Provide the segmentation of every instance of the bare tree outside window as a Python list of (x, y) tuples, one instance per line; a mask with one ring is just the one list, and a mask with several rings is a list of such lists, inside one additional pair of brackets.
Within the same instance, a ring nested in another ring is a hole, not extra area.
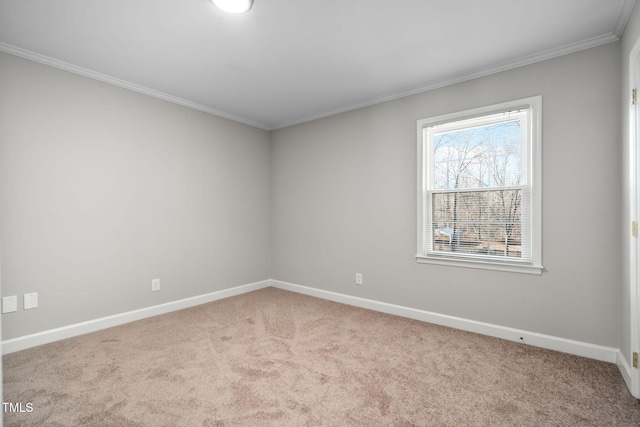
[(542, 274), (541, 144), (542, 96), (536, 96), (417, 120), (417, 179), (417, 247), (416, 260), (420, 263), (495, 270), (532, 274)]
[(432, 221), (431, 231), (435, 250), (461, 253), (495, 255), (507, 257), (521, 257), (521, 211), (523, 178), (521, 173), (522, 149), (521, 138), (522, 132), (520, 119), (510, 120), (506, 119), (495, 123), (473, 126), (463, 126), (459, 129), (432, 130), (433, 182), (431, 197)]

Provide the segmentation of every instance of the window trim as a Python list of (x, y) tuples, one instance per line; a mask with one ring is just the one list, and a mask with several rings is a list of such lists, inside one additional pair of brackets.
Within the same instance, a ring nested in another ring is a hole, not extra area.
[[(445, 265), (451, 266), (542, 275), (543, 268), (542, 263), (542, 179), (541, 175), (542, 131), (542, 95), (526, 98), (419, 120), (417, 122), (417, 246), (416, 259), (418, 263)], [(428, 208), (429, 202), (425, 196), (426, 192), (426, 173), (429, 167), (424, 149), (425, 144), (423, 134), (423, 130), (428, 127), (449, 122), (463, 120), (502, 112), (515, 109), (530, 109), (531, 113), (529, 120), (530, 131), (527, 155), (529, 159), (527, 186), (531, 189), (530, 227), (531, 247), (531, 262), (526, 261), (484, 258), (461, 254), (452, 255), (429, 254), (426, 249), (426, 237), (425, 233), (427, 218), (425, 214)]]

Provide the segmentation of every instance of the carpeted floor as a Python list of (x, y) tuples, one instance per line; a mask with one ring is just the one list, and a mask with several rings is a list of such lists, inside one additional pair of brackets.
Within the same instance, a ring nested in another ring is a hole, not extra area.
[(273, 288), (265, 289), (4, 356), (4, 402), (32, 403), (32, 412), (4, 413), (4, 426), (404, 426), (640, 426), (640, 403), (630, 395), (615, 365), (348, 306)]

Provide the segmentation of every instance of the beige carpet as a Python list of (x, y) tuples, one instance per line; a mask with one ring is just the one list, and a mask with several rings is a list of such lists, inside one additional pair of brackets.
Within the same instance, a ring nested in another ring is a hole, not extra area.
[(365, 310), (272, 288), (262, 290), (4, 356), (4, 402), (33, 403), (33, 412), (4, 413), (5, 426), (428, 426), (640, 426), (640, 404), (629, 394), (615, 365)]

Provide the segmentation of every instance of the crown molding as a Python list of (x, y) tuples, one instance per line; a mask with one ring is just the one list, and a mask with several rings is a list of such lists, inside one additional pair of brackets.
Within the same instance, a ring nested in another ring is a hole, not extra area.
[(621, 5), (615, 27), (613, 33), (618, 39), (621, 38), (629, 18), (631, 14), (636, 3), (636, 0), (625, 0)]
[(209, 107), (165, 93), (98, 72), (72, 64), (8, 44), (0, 42), (0, 51), (9, 54), (39, 63), (66, 71), (136, 92), (196, 110), (222, 118), (237, 122), (268, 131), (272, 128), (266, 124)]
[(311, 121), (328, 117), (350, 111), (422, 93), (486, 76), (566, 55), (620, 40), (614, 33), (606, 34), (531, 55), (519, 58), (515, 60), (505, 62), (496, 66), (474, 70), (470, 73), (455, 77), (441, 80), (428, 85), (376, 98), (366, 102), (334, 110), (329, 112), (303, 118), (295, 121), (279, 123), (273, 126), (271, 130), (275, 130)]
[(282, 122), (271, 125), (221, 111), (114, 77), (81, 67), (24, 49), (0, 42), (0, 51), (110, 84), (210, 114), (268, 131), (275, 130), (308, 122), (398, 99), (418, 94), (524, 66), (584, 50), (620, 40), (622, 32), (637, 0), (626, 0), (622, 5), (616, 27), (613, 32), (516, 59), (491, 67), (478, 69), (466, 74), (437, 81), (428, 85), (386, 95), (360, 103), (344, 107), (319, 114), (305, 117), (291, 121)]

